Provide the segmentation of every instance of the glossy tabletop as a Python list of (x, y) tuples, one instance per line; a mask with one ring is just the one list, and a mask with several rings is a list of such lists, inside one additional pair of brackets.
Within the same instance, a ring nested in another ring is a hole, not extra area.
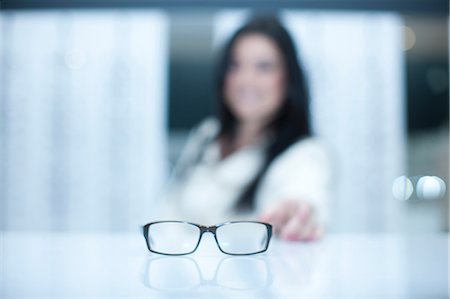
[(442, 234), (408, 236), (388, 234), (329, 234), (322, 241), (311, 243), (292, 243), (273, 239), (267, 252), (259, 255), (238, 257), (228, 256), (220, 252), (211, 235), (205, 235), (197, 252), (189, 256), (169, 257), (148, 253), (143, 237), (138, 234), (78, 233), (43, 233), (1, 232), (0, 237), (1, 252), (0, 261), (0, 298), (38, 297), (43, 298), (178, 298), (325, 298), (448, 298), (448, 235)]

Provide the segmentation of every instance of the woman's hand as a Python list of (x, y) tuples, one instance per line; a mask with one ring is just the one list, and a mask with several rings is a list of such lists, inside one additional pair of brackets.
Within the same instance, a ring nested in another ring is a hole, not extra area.
[(267, 208), (260, 217), (260, 220), (272, 224), (274, 228), (274, 232), (284, 240), (299, 241), (310, 241), (320, 239), (324, 233), (323, 228), (317, 225), (315, 221), (315, 212), (311, 205), (306, 202), (298, 200), (284, 200), (286, 201), (281, 201)]

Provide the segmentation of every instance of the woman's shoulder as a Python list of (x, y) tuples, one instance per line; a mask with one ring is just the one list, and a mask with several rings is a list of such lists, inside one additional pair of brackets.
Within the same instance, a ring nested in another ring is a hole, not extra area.
[(220, 127), (219, 122), (215, 117), (207, 117), (191, 129), (187, 137), (185, 144), (182, 149), (178, 160), (175, 166), (174, 171), (174, 175), (178, 177), (182, 176), (189, 169), (198, 162), (206, 147), (215, 137), (219, 131)]
[(203, 152), (204, 148), (216, 137), (220, 129), (220, 125), (218, 120), (214, 117), (208, 117), (204, 119), (190, 130), (182, 155), (188, 157), (187, 160), (197, 159), (199, 155)]
[(220, 130), (220, 124), (216, 117), (207, 117), (200, 122), (196, 125), (190, 130), (187, 138), (186, 145), (185, 149), (189, 151), (195, 150), (204, 146), (214, 139), (217, 135)]
[(191, 130), (193, 134), (205, 137), (210, 137), (215, 135), (219, 132), (220, 128), (220, 124), (218, 119), (214, 116), (210, 116), (205, 118)]

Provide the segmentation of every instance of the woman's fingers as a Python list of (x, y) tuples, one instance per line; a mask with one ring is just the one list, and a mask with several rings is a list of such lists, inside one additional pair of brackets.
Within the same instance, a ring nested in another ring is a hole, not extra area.
[(272, 224), (274, 228), (274, 233), (278, 234), (283, 226), (288, 222), (291, 217), (292, 210), (290, 206), (292, 203), (285, 201), (279, 203), (268, 208), (261, 217), (260, 216), (261, 221), (267, 222)]
[(322, 238), (324, 234), (324, 229), (322, 227), (316, 226), (316, 227), (312, 234), (311, 239), (312, 240), (318, 240)]
[(308, 204), (304, 202), (298, 202), (298, 203), (295, 210), (296, 211), (295, 216), (299, 218), (302, 223), (304, 222), (305, 223), (309, 222), (313, 215), (313, 211), (311, 205)]
[(281, 227), (280, 232), (279, 234), (282, 239), (286, 240), (290, 240), (294, 241), (299, 239), (300, 230), (302, 229), (302, 224), (299, 218), (297, 217), (291, 217), (291, 218), (285, 225)]
[(280, 202), (275, 205), (268, 208), (260, 218), (263, 221), (271, 223), (274, 227), (274, 232), (283, 239), (288, 240), (303, 241), (316, 240), (321, 238), (323, 234), (323, 230), (315, 224), (314, 213), (312, 206), (305, 202), (293, 200)]
[(298, 217), (292, 217), (281, 229), (280, 237), (285, 240), (296, 241), (304, 241), (313, 239), (314, 235), (314, 231), (316, 230), (316, 225), (311, 221), (303, 221)]

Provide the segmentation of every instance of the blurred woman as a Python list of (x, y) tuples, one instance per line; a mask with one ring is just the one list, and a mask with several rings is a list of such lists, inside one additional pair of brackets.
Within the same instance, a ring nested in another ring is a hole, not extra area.
[(330, 165), (327, 153), (317, 138), (311, 136), (308, 89), (304, 72), (298, 60), (293, 42), (289, 34), (275, 17), (255, 17), (233, 35), (224, 48), (217, 69), (217, 92), (219, 111), (218, 116), (206, 119), (193, 129), (174, 171), (174, 180), (164, 207), (165, 218), (190, 221), (202, 224), (211, 224), (240, 219), (256, 219), (274, 224), (275, 233), (286, 240), (312, 240), (320, 238), (323, 234), (326, 222), (326, 202), (330, 192)]

